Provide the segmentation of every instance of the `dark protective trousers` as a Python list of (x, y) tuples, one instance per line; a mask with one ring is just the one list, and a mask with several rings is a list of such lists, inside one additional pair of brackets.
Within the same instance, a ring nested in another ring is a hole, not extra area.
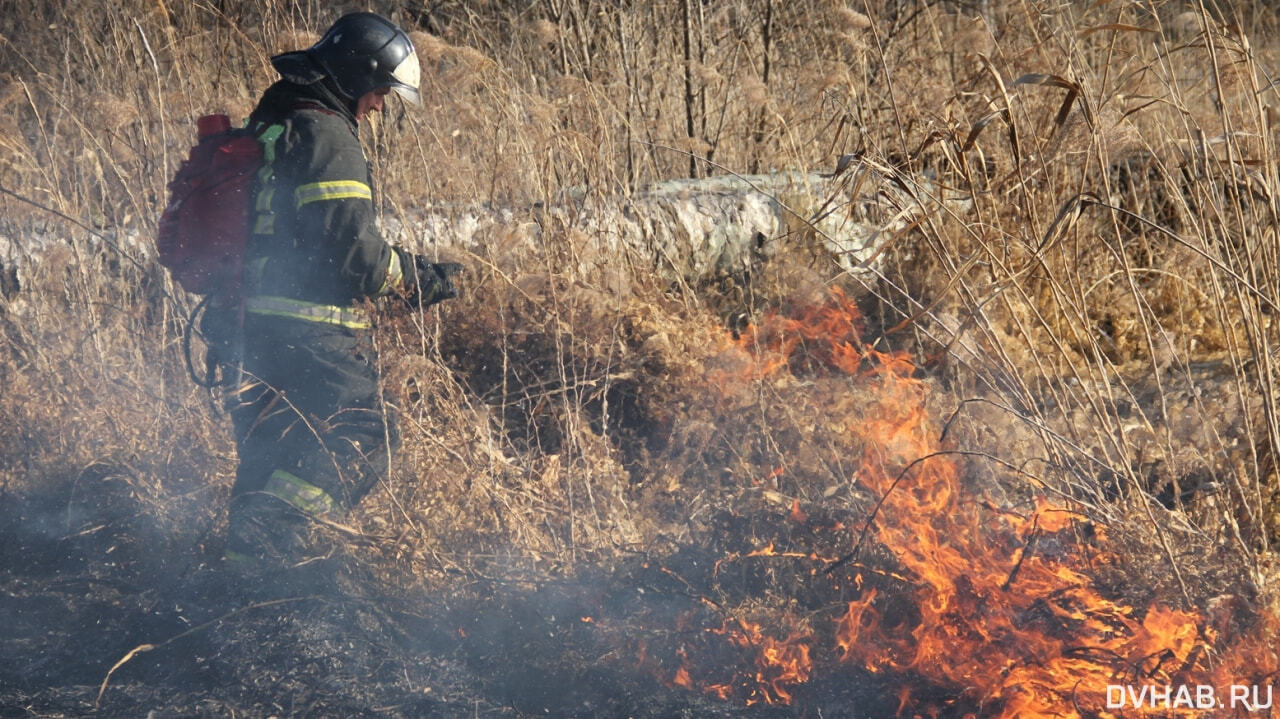
[(338, 513), (351, 509), (386, 475), (389, 453), (398, 445), (399, 435), (391, 417), (385, 412), (380, 399), (376, 359), (369, 333), (317, 322), (248, 314), (244, 324), (243, 376), (228, 398), (239, 458), (229, 517), (231, 536), (235, 538), (240, 520), (254, 513), (259, 498), (282, 499), (307, 514)]

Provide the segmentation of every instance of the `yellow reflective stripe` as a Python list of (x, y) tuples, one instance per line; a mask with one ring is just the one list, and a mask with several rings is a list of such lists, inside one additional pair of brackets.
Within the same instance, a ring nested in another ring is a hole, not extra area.
[(314, 303), (289, 298), (269, 296), (253, 296), (245, 300), (245, 307), (247, 312), (260, 315), (275, 316), (336, 325), (352, 329), (368, 329), (373, 326), (366, 313), (354, 308)]
[(332, 497), (320, 488), (304, 481), (291, 473), (281, 470), (274, 470), (270, 476), (264, 487), (263, 491), (287, 502), (299, 510), (312, 514), (322, 514), (328, 512), (338, 512), (338, 506)]
[(349, 180), (339, 181), (327, 181), (312, 183), (300, 186), (295, 191), (295, 207), (299, 209), (305, 205), (312, 202), (342, 199), (372, 199), (372, 190), (366, 183)]
[(275, 189), (274, 185), (265, 185), (259, 190), (255, 208), (259, 213), (268, 212), (271, 210), (273, 199), (274, 199)]
[(401, 285), (403, 278), (403, 272), (402, 265), (398, 252), (393, 249), (390, 252), (390, 256), (386, 270), (384, 282), (379, 290), (376, 294), (380, 295), (386, 294)]
[(274, 213), (267, 212), (259, 215), (254, 227), (254, 233), (260, 235), (274, 235)]

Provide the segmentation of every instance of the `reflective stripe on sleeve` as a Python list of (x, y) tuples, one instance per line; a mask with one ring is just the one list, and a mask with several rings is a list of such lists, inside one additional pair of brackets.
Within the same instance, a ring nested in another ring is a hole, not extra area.
[(311, 183), (300, 186), (295, 190), (295, 208), (299, 209), (307, 204), (319, 201), (343, 199), (372, 199), (372, 189), (366, 184), (362, 182), (347, 180)]
[(402, 264), (398, 252), (392, 249), (390, 255), (384, 281), (380, 289), (376, 294), (381, 295), (386, 294), (401, 285), (404, 275)]
[(245, 302), (245, 311), (255, 314), (290, 318), (335, 325), (351, 329), (368, 329), (373, 326), (366, 312), (355, 308), (313, 303), (289, 298), (259, 295), (247, 298)]
[(338, 513), (338, 506), (334, 499), (322, 489), (305, 481), (290, 473), (282, 470), (274, 470), (262, 490), (267, 493), (282, 499), (301, 511), (311, 514)]

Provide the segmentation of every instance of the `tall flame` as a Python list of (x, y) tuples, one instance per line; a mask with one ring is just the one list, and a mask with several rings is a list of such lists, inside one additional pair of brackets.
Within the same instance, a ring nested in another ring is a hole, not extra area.
[[(1089, 567), (1114, 560), (1104, 549), (1076, 545), (1064, 531), (1081, 524), (1082, 516), (1041, 496), (1030, 513), (997, 510), (964, 493), (960, 465), (941, 443), (926, 411), (927, 385), (915, 377), (915, 367), (905, 354), (879, 352), (862, 342), (862, 322), (854, 304), (837, 291), (827, 303), (803, 308), (790, 317), (771, 315), (738, 341), (752, 359), (745, 378), (762, 379), (778, 372), (830, 371), (855, 376), (877, 391), (870, 414), (846, 419), (846, 430), (861, 438), (867, 448), (854, 479), (882, 500), (873, 516), (871, 538), (894, 555), (909, 578), (908, 589), (892, 596), (872, 586), (849, 602), (827, 638), (797, 632), (784, 640), (767, 637), (757, 626), (741, 621), (718, 630), (739, 647), (756, 649), (756, 688), (748, 701), (790, 703), (794, 686), (810, 678), (811, 648), (823, 643), (839, 661), (879, 676), (924, 676), (935, 686), (950, 686), (984, 708), (982, 716), (1025, 717), (1110, 716), (1106, 687), (1120, 685), (1204, 685), (1224, 687), (1274, 675), (1280, 665), (1274, 648), (1259, 642), (1225, 651), (1212, 645), (1217, 637), (1199, 614), (1156, 605), (1140, 610), (1102, 595), (1091, 579)], [(897, 691), (901, 714), (937, 712), (906, 683)], [(1125, 715), (1203, 715), (1203, 708), (1167, 705), (1132, 709)], [(885, 620), (886, 605), (911, 602), (911, 621)], [(748, 556), (779, 556), (771, 545)], [(729, 697), (723, 684), (702, 690)], [(675, 683), (692, 683), (686, 670)], [(792, 509), (795, 518), (805, 516), (797, 504)], [(1036, 551), (1050, 543), (1054, 551)]]

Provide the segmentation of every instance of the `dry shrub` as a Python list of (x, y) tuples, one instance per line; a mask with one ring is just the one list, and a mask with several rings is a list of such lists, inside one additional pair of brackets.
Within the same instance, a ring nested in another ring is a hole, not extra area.
[[(425, 577), (442, 568), (525, 566), (575, 571), (584, 559), (607, 560), (687, 535), (713, 514), (730, 507), (772, 506), (785, 500), (819, 501), (832, 495), (852, 496), (850, 457), (862, 454), (846, 423), (862, 412), (863, 395), (846, 379), (825, 375), (761, 377), (752, 350), (722, 325), (712, 311), (667, 288), (643, 281), (605, 292), (584, 243), (570, 230), (552, 236), (543, 257), (502, 258), (525, 269), (515, 278), (493, 269), (468, 273), (466, 295), (419, 320), (401, 315), (380, 331), (389, 397), (406, 440), (385, 495), (374, 496), (361, 512), (370, 535), (388, 535), (385, 548)], [(811, 298), (796, 298), (797, 306), (826, 295), (815, 287)]]
[(189, 382), (171, 333), (180, 318), (148, 314), (145, 293), (159, 289), (148, 275), (120, 268), (118, 256), (99, 244), (76, 239), (35, 267), (24, 267), (21, 299), (0, 307), (4, 341), (0, 349), (0, 376), (6, 388), (0, 416), (0, 492), (5, 498), (7, 522), (21, 522), (24, 532), (44, 534), (49, 542), (89, 540), (96, 555), (106, 553), (126, 571), (168, 561), (193, 566), (215, 558), (222, 512), (235, 464), (229, 434), (210, 396)]

